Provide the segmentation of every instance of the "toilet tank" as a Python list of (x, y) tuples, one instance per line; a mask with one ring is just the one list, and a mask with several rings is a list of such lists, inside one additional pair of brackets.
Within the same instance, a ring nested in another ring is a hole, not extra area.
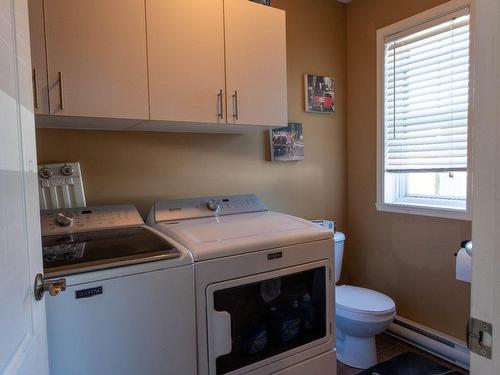
[(339, 281), (341, 274), (343, 256), (344, 248), (345, 236), (343, 233), (339, 232), (335, 232), (334, 237), (334, 247), (335, 271), (335, 284)]

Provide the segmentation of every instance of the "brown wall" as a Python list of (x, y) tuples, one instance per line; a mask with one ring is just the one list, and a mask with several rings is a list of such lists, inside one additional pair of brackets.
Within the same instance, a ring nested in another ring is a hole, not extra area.
[(348, 114), (348, 232), (346, 244), (345, 278), (354, 283), (384, 292), (396, 300), (398, 314), (448, 334), (464, 339), (469, 310), (470, 289), (468, 284), (455, 280), (455, 260), (454, 253), (462, 240), (470, 238), (471, 227), (469, 222), (399, 214), (384, 213), (375, 211), (376, 191), (376, 30), (440, 4), (444, 0), (354, 0), (348, 7), (347, 16), (348, 86), (347, 90)]
[[(155, 199), (224, 194), (257, 193), (271, 208), (307, 218), (324, 218), (337, 219), (341, 227), (345, 226), (346, 208), (346, 67), (345, 22), (346, 6), (331, 0), (274, 0), (274, 5), (287, 11), (288, 90), (290, 121), (304, 123), (305, 162), (269, 163), (268, 134), (260, 133), (248, 135), (226, 135), (55, 130), (41, 129), (37, 131), (38, 158), (40, 163), (60, 161), (80, 161), (83, 172), (87, 199), (89, 204), (133, 202), (145, 215)], [(308, 114), (303, 111), (303, 77), (305, 73), (331, 75), (337, 79), (337, 111), (336, 115), (322, 114)]]

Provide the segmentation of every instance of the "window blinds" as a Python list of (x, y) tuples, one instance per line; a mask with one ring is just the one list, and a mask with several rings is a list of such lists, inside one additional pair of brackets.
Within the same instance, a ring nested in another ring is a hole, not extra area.
[(399, 34), (385, 38), (384, 90), (385, 168), (387, 172), (435, 171), (467, 171), (467, 157), (469, 73), (469, 16), (467, 8), (446, 17), (438, 19)]

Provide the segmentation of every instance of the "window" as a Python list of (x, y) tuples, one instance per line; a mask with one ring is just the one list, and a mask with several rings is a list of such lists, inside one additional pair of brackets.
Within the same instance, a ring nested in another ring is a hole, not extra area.
[(455, 1), (377, 31), (378, 49), (378, 123), (379, 129), (378, 197), (377, 208), (381, 210), (468, 219), (470, 215), (469, 130), (469, 90), (470, 72), (469, 49), (470, 44), (469, 21), (469, 7), (462, 1)]

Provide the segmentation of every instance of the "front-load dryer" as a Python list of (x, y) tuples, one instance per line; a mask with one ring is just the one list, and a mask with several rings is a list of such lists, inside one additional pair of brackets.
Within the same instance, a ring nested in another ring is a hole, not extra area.
[(332, 278), (332, 260), (333, 232), (297, 217), (271, 211), (254, 195), (235, 196), (156, 201), (147, 219), (149, 224), (190, 250), (195, 261), (195, 270), (199, 374), (277, 374), (286, 375), (312, 373), (336, 373), (334, 312), (332, 308), (334, 299), (334, 284)]
[(133, 205), (103, 206), (41, 211), (41, 218), (45, 288), (54, 295), (46, 297), (48, 342), (50, 371), (51, 375), (135, 375), (139, 374), (156, 375), (193, 375), (197, 374), (194, 278), (193, 256), (184, 247), (146, 225)]

